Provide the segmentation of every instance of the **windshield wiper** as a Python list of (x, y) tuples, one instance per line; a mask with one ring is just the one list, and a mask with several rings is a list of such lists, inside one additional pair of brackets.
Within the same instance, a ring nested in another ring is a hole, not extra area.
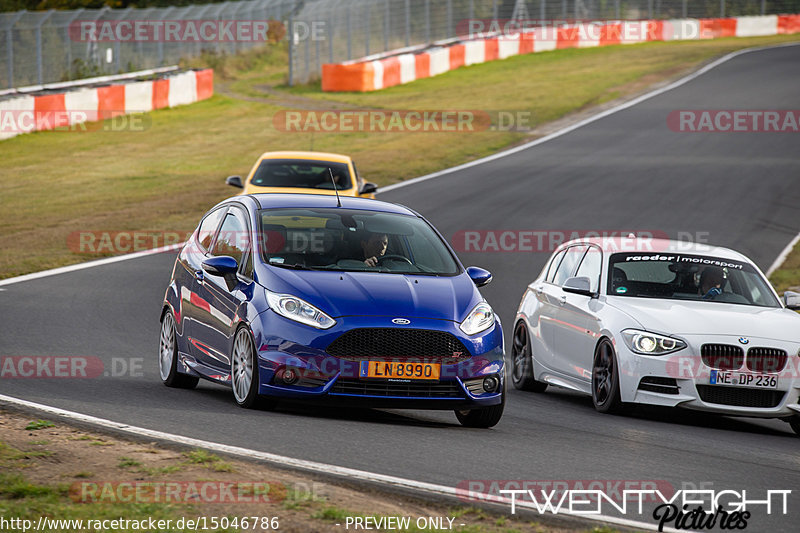
[(281, 263), (277, 263), (269, 262), (268, 265), (272, 266), (289, 269), (304, 270), (316, 270), (315, 268), (304, 265), (297, 263), (293, 264)]

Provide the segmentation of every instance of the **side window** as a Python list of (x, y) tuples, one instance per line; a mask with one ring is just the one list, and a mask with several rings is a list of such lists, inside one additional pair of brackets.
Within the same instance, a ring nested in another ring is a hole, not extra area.
[(222, 217), (225, 213), (227, 209), (225, 206), (207, 215), (200, 224), (197, 234), (197, 240), (200, 247), (203, 251), (208, 251), (213, 241), (213, 239)]
[(572, 246), (567, 249), (563, 259), (556, 272), (553, 281), (554, 284), (561, 286), (571, 275), (577, 265), (582, 258), (587, 248), (588, 247), (580, 245), (578, 246)]
[(548, 268), (548, 272), (546, 276), (546, 281), (552, 282), (556, 271), (562, 259), (565, 252), (566, 251), (562, 250), (555, 255), (551, 261)]
[(226, 216), (220, 229), (219, 235), (214, 245), (212, 254), (216, 256), (221, 256), (225, 255), (233, 257), (240, 266), (249, 249), (249, 237), (248, 226), (245, 222), (244, 217), (240, 210), (236, 209), (232, 209)]
[(576, 276), (584, 276), (589, 278), (591, 283), (590, 290), (594, 292), (598, 292), (600, 272), (601, 274), (602, 254), (598, 248), (592, 246), (587, 251), (577, 271)]

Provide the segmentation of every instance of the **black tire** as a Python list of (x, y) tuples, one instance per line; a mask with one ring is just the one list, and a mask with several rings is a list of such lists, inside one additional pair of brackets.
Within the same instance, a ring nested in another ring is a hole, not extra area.
[(259, 376), (257, 358), (254, 347), (254, 342), (250, 331), (245, 327), (240, 327), (235, 335), (231, 353), (231, 383), (235, 401), (239, 406), (248, 409), (259, 408), (272, 409), (277, 403), (273, 398), (266, 398), (258, 394), (259, 388)]
[(454, 410), (455, 414), (458, 420), (464, 427), (477, 428), (489, 428), (494, 426), (499, 422), (502, 417), (504, 409), (506, 394), (505, 379), (503, 385), (502, 399), (500, 404), (488, 407), (468, 410)]
[(800, 436), (800, 415), (794, 415), (789, 421), (789, 423), (796, 435)]
[(595, 409), (602, 413), (614, 413), (621, 411), (622, 405), (620, 397), (618, 368), (613, 346), (609, 339), (603, 338), (598, 344), (595, 350), (592, 377), (592, 398)]
[(188, 389), (194, 389), (199, 382), (199, 378), (181, 373), (177, 370), (177, 361), (178, 355), (177, 348), (176, 325), (175, 319), (172, 311), (168, 309), (162, 316), (161, 325), (161, 332), (159, 346), (159, 370), (162, 381), (168, 387)]
[(530, 342), (528, 335), (528, 330), (526, 325), (522, 320), (516, 326), (512, 342), (512, 383), (516, 389), (540, 393), (545, 391), (547, 387), (547, 383), (537, 381), (534, 376)]

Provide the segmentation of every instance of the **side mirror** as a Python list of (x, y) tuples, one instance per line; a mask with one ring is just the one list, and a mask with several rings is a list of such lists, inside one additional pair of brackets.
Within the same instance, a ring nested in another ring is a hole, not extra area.
[(584, 276), (572, 277), (567, 279), (561, 288), (566, 292), (592, 297), (596, 296), (595, 292), (591, 291), (591, 282), (589, 278)]
[(241, 177), (237, 175), (233, 175), (226, 178), (226, 184), (232, 186), (239, 188), (243, 188), (243, 183), (242, 185)]
[(784, 304), (786, 308), (793, 310), (800, 310), (800, 293), (795, 292), (791, 291), (785, 291), (783, 295)]
[(371, 182), (365, 182), (360, 191), (359, 190), (359, 194), (369, 194), (374, 193), (376, 192), (378, 188), (376, 184)]
[(471, 266), (466, 269), (467, 273), (477, 287), (482, 287), (490, 283), (493, 279), (492, 274), (488, 271), (479, 267)]
[(223, 277), (225, 279), (228, 289), (232, 290), (237, 281), (236, 274), (238, 270), (238, 263), (233, 257), (227, 256), (219, 256), (206, 259), (202, 264), (202, 269), (210, 274)]

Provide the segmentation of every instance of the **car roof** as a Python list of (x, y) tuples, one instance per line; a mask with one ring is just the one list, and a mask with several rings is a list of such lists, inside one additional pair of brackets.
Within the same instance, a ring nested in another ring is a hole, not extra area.
[(276, 151), (272, 152), (264, 152), (259, 158), (259, 160), (268, 159), (294, 159), (320, 161), (327, 161), (345, 163), (349, 163), (351, 160), (350, 156), (341, 154), (309, 151)]
[[(244, 196), (254, 199), (261, 209), (274, 208), (337, 208), (336, 197), (331, 195), (298, 194), (292, 193), (255, 193)], [(415, 212), (402, 205), (371, 199), (346, 196), (340, 196), (341, 206), (346, 209), (354, 209), (376, 211), (408, 215), (419, 216)], [(242, 198), (243, 196), (237, 196), (236, 198)]]
[(701, 243), (697, 243), (664, 239), (632, 237), (593, 237), (573, 240), (563, 244), (560, 249), (572, 244), (585, 244), (589, 243), (597, 245), (604, 251), (610, 253), (641, 253), (645, 255), (673, 253), (707, 256), (712, 256), (725, 259), (729, 259), (751, 263), (752, 261), (746, 256), (732, 249)]

